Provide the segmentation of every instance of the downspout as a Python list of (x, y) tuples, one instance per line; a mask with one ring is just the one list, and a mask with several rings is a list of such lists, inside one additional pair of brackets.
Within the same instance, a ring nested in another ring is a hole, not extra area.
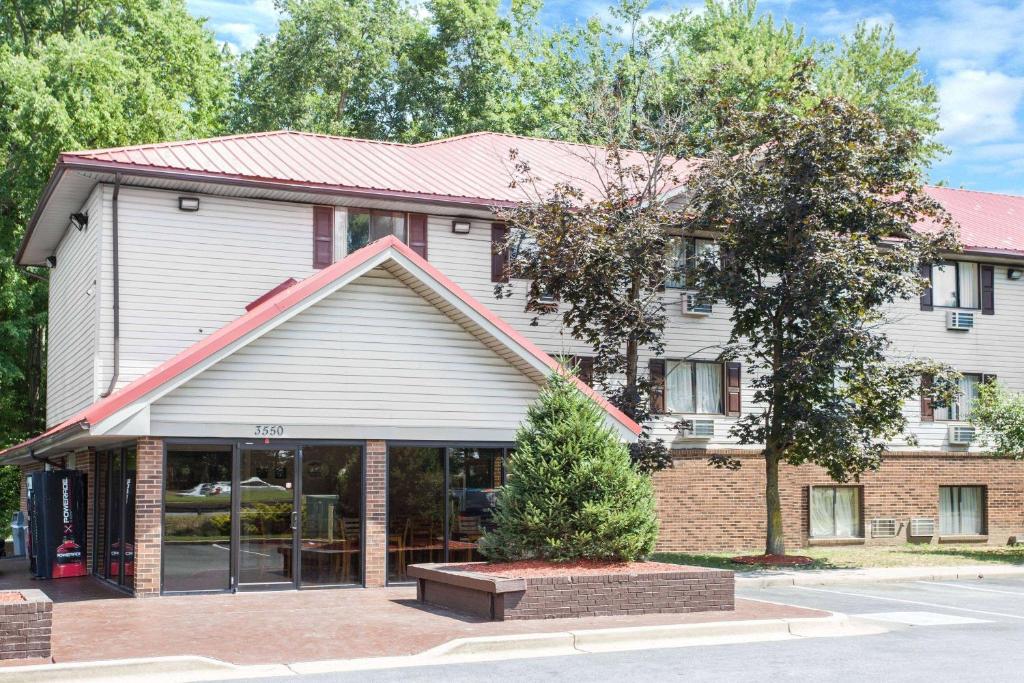
[(106, 391), (100, 395), (101, 399), (109, 396), (114, 390), (119, 377), (120, 328), (119, 322), (119, 263), (118, 212), (118, 199), (121, 177), (120, 173), (116, 173), (112, 201), (112, 271), (113, 299), (113, 370), (109, 385)]

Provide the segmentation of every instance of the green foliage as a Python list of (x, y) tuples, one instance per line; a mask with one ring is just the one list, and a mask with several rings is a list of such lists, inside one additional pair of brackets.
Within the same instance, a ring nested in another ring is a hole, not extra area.
[(480, 542), (481, 553), (493, 560), (545, 559), (559, 562), (580, 559), (638, 560), (652, 552), (658, 534), (651, 480), (632, 469), (628, 450), (611, 428), (603, 424), (603, 411), (563, 376), (553, 375), (516, 435), (516, 452), (509, 457), (507, 483), (498, 491), (494, 530), (487, 533)]
[(10, 521), (14, 512), (20, 508), (20, 496), (21, 474), (17, 466), (0, 466), (0, 526), (0, 542), (10, 534)]
[(13, 258), (26, 225), (60, 151), (103, 147), (201, 136), (217, 133), (230, 92), (229, 68), (210, 31), (188, 13), (182, 0), (101, 0), (85, 3), (47, 3), (34, 0), (18, 0), (0, 5), (0, 445), (10, 444), (43, 428), (47, 286), (14, 267)]
[[(724, 355), (743, 359), (760, 411), (743, 416), (731, 432), (744, 444), (764, 444), (768, 475), (769, 553), (783, 552), (777, 481), (778, 462), (819, 464), (838, 482), (879, 466), (885, 442), (905, 432), (904, 403), (919, 396), (922, 374), (933, 374), (937, 401), (950, 401), (952, 369), (923, 359), (896, 360), (884, 328), (886, 308), (892, 303), (918, 296), (926, 284), (918, 274), (922, 265), (938, 262), (943, 253), (959, 249), (952, 223), (945, 211), (923, 193), (919, 151), (925, 134), (913, 128), (888, 129), (876, 113), (838, 97), (822, 97), (806, 108), (806, 96), (815, 94), (810, 63), (763, 111), (750, 111), (727, 99), (717, 108), (713, 152), (688, 184), (693, 193), (686, 230), (716, 233), (724, 259), (702, 258), (697, 265), (697, 287), (731, 308), (732, 333)], [(924, 220), (937, 228), (926, 235), (913, 228)]]
[(980, 443), (990, 446), (995, 454), (1024, 460), (1024, 395), (1012, 393), (998, 382), (988, 382), (979, 387), (979, 395), (972, 405), (971, 420), (979, 429)]

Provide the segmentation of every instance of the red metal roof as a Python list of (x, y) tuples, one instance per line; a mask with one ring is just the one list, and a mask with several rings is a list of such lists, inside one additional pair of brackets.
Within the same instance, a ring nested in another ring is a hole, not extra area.
[[(484, 205), (509, 205), (522, 202), (535, 192), (546, 193), (559, 181), (572, 182), (597, 197), (601, 182), (605, 150), (601, 147), (483, 131), (415, 145), (288, 131), (275, 131), (198, 140), (151, 144), (61, 154), (61, 163), (93, 165), (102, 168), (186, 174), (241, 181), (281, 183), (399, 195), (411, 198), (472, 202)], [(961, 240), (967, 249), (1024, 256), (1024, 197), (929, 186), (925, 191), (945, 207), (961, 227)], [(527, 162), (538, 182), (535, 188), (511, 187), (517, 173), (510, 151), (515, 150), (518, 159)], [(675, 170), (681, 181), (692, 167), (692, 161), (675, 161)], [(631, 151), (630, 163), (646, 163), (646, 156)]]
[[(424, 270), (436, 284), (452, 293), (512, 340), (527, 354), (536, 358), (553, 371), (561, 371), (559, 362), (543, 351), (397, 238), (389, 236), (353, 253), (344, 259), (270, 296), (241, 316), (110, 395), (38, 436), (1, 451), (0, 458), (25, 449), (49, 437), (57, 435), (78, 425), (84, 428), (102, 421), (169, 382), (224, 348), (300, 303), (382, 252), (392, 248)], [(614, 419), (636, 435), (640, 433), (641, 427), (579, 379), (573, 378), (579, 389), (597, 403)]]
[(943, 187), (926, 187), (927, 194), (944, 207), (959, 225), (960, 240), (965, 249), (1012, 255), (1024, 255), (1024, 197)]
[[(65, 153), (60, 156), (60, 163), (89, 163), (103, 167), (198, 174), (226, 179), (287, 183), (398, 194), (433, 199), (474, 200), (482, 204), (512, 204), (524, 201), (532, 190), (512, 185), (518, 175), (510, 152), (515, 149), (520, 160), (528, 161), (537, 183), (535, 190), (545, 194), (558, 181), (570, 181), (597, 197), (604, 169), (605, 148), (536, 138), (486, 132), (475, 133), (421, 144), (403, 144), (289, 131), (278, 131), (207, 139)], [(647, 157), (639, 152), (628, 152), (627, 158), (630, 163), (647, 164)], [(684, 175), (688, 162), (678, 161), (678, 172)]]

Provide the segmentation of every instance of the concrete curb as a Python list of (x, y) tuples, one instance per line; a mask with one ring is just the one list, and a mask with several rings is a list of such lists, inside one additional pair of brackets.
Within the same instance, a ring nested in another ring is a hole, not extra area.
[(502, 659), (511, 656), (521, 658), (575, 655), (587, 653), (793, 639), (811, 637), (836, 637), (882, 633), (889, 630), (881, 626), (852, 621), (845, 614), (832, 614), (827, 617), (736, 621), (566, 631), (550, 633), (474, 637), (456, 639), (416, 655), (302, 662), (289, 665), (240, 666), (206, 657), (188, 656), (26, 666), (0, 670), (0, 683), (40, 683), (52, 681), (117, 681), (140, 680), (162, 683), (183, 683), (202, 680), (224, 680), (424, 666)]
[(986, 565), (964, 565), (941, 567), (916, 567), (873, 569), (784, 571), (786, 572), (761, 573), (751, 576), (736, 575), (736, 588), (767, 588), (793, 586), (817, 586), (841, 584), (877, 583), (931, 580), (980, 579), (998, 577), (1024, 577), (1024, 566)]
[(46, 683), (58, 679), (62, 681), (154, 681), (164, 683), (263, 676), (287, 675), (291, 673), (285, 665), (259, 665), (242, 667), (215, 659), (201, 656), (171, 656), (161, 657), (34, 665), (0, 668), (0, 682), (5, 683)]

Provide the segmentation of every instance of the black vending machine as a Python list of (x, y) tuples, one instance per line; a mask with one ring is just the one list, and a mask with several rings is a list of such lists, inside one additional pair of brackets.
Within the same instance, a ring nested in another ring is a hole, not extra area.
[(27, 483), (30, 571), (37, 578), (45, 579), (84, 576), (87, 572), (85, 549), (86, 523), (85, 474), (76, 470), (50, 470), (30, 472)]

